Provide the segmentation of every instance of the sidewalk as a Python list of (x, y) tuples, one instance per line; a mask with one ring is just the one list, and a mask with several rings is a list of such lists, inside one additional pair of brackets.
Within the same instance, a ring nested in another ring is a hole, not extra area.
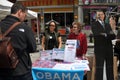
[(40, 57), (40, 53), (38, 52), (34, 52), (36, 53), (30, 53), (31, 59), (33, 64), (37, 59), (41, 58)]

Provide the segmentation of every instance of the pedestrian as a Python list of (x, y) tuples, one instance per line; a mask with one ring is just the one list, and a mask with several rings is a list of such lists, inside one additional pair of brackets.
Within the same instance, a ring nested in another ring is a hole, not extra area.
[(70, 26), (68, 24), (66, 27), (65, 25), (66, 34), (67, 36), (70, 32)]
[(72, 27), (73, 25), (72, 31), (73, 32), (68, 35), (68, 39), (76, 39), (78, 43), (77, 46), (78, 44), (76, 52), (76, 57), (85, 58), (87, 57), (85, 56), (87, 51), (87, 40), (86, 36), (82, 31), (82, 25), (78, 22), (73, 22)]
[(89, 37), (89, 42), (92, 43), (93, 43), (93, 36), (92, 32), (90, 32)]
[(120, 29), (118, 29), (117, 35), (116, 39), (117, 39), (115, 44), (114, 47), (114, 52), (117, 56), (119, 63), (118, 62), (118, 67), (117, 71), (118, 69), (118, 74), (120, 74)]
[(14, 28), (7, 36), (12, 38), (11, 39), (12, 45), (15, 50), (17, 55), (18, 55), (19, 62), (16, 67), (15, 69), (9, 69), (3, 68), (1, 69), (0, 67), (0, 80), (33, 80), (32, 75), (32, 70), (31, 72), (32, 64), (31, 59), (29, 53), (36, 51), (36, 42), (32, 31), (30, 27), (24, 23), (25, 18), (26, 16), (27, 10), (28, 9), (21, 4), (22, 3), (17, 2), (13, 4), (11, 8), (11, 14), (6, 16), (0, 23), (0, 27), (3, 34), (8, 28), (9, 30), (10, 26), (17, 22), (22, 22)]
[(104, 12), (100, 10), (99, 12), (98, 10), (99, 14), (99, 19), (95, 22), (93, 23), (91, 27), (92, 27), (92, 30), (94, 38), (94, 49), (96, 64), (95, 79), (96, 80), (103, 80), (103, 72), (104, 62), (106, 62), (106, 72), (107, 80), (114, 80), (113, 67), (113, 47), (112, 42), (111, 40), (115, 39), (115, 35), (111, 28), (110, 24), (106, 23), (105, 23), (104, 19), (105, 21), (105, 16)]
[(42, 48), (43, 52), (45, 50), (52, 50), (54, 48), (59, 48), (59, 50), (62, 46), (62, 39), (60, 34), (57, 29), (56, 23), (53, 21), (52, 20), (49, 24), (49, 26), (45, 33), (43, 34), (42, 39)]
[(114, 33), (117, 35), (117, 32), (116, 27), (117, 29), (116, 22), (116, 17), (114, 16), (110, 16), (109, 21), (109, 23)]

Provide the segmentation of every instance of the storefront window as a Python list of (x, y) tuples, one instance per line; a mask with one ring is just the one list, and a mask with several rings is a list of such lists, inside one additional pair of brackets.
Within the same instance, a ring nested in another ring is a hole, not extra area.
[(53, 19), (54, 20), (58, 22), (60, 24), (58, 25), (62, 27), (60, 28), (64, 28), (66, 24), (67, 25), (71, 25), (74, 20), (73, 16), (74, 18), (73, 13), (45, 13), (44, 16), (44, 22), (46, 23), (51, 20)]
[(66, 13), (66, 25), (72, 25), (73, 20), (74, 22), (74, 17), (73, 13)]
[(65, 24), (65, 20), (64, 22), (65, 18), (64, 13), (53, 13), (52, 16), (53, 16), (53, 20), (54, 20), (60, 23), (60, 26), (64, 26)]
[(90, 25), (90, 9), (83, 9), (84, 15), (84, 17), (83, 15), (85, 25)]
[(48, 13), (44, 14), (45, 19), (44, 17), (45, 23), (51, 20), (51, 13)]

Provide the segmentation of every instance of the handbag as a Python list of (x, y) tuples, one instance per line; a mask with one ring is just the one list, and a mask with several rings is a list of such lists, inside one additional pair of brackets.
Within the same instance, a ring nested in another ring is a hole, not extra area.
[(19, 24), (21, 23), (19, 22), (17, 22), (13, 24), (4, 34), (0, 34), (0, 68), (4, 68), (11, 69), (17, 68), (16, 67), (19, 61), (18, 57), (11, 43), (11, 37), (6, 37), (7, 34), (14, 28)]

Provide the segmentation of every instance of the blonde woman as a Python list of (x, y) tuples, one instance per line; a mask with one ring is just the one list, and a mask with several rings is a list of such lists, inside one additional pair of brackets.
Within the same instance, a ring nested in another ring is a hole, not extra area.
[(68, 39), (76, 39), (78, 41), (78, 45), (76, 51), (76, 57), (79, 57), (84, 59), (85, 57), (86, 59), (85, 54), (86, 56), (87, 46), (87, 39), (85, 34), (81, 32), (82, 26), (79, 22), (73, 22), (72, 27), (73, 25), (72, 31), (73, 32), (68, 35)]

